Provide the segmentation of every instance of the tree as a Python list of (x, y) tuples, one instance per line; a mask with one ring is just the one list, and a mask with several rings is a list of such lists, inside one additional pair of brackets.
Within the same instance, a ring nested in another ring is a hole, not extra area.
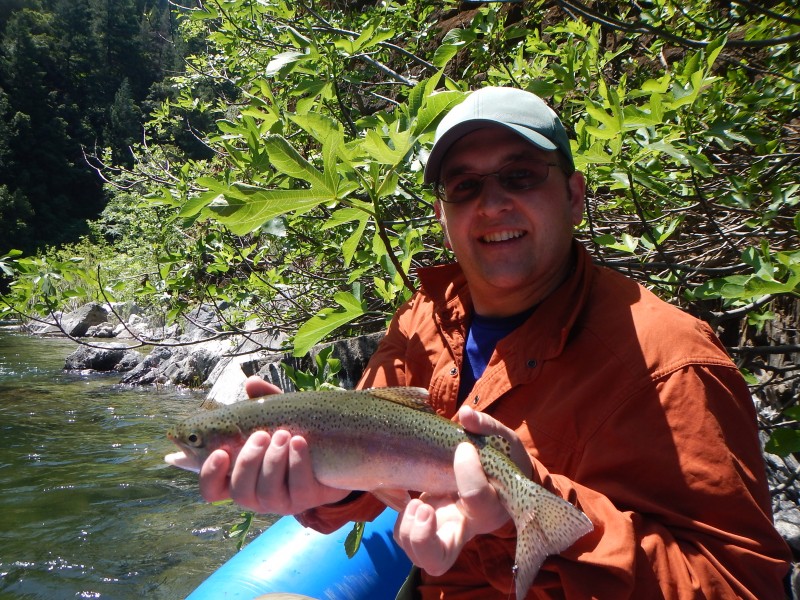
[[(100, 178), (84, 155), (110, 147), (112, 159), (128, 167), (132, 165), (131, 144), (140, 141), (144, 117), (140, 108), (166, 70), (178, 60), (171, 50), (172, 33), (167, 1), (27, 0), (8, 12), (0, 30), (0, 89), (6, 102), (0, 109), (0, 175), (10, 194), (24, 197), (27, 204), (34, 208), (27, 226), (37, 234), (20, 239), (18, 248), (30, 253), (47, 245), (74, 241), (89, 231), (86, 221), (97, 218), (107, 201)], [(0, 253), (10, 249), (11, 236), (0, 238)], [(156, 97), (161, 102), (169, 95), (160, 87)]]
[(105, 134), (106, 143), (112, 148), (112, 160), (114, 164), (128, 167), (132, 167), (133, 157), (130, 150), (139, 140), (141, 136), (142, 113), (132, 98), (130, 86), (126, 77), (115, 95), (113, 103), (109, 109), (110, 113)]
[[(107, 176), (128, 193), (136, 189), (161, 217), (156, 260), (133, 280), (147, 283), (125, 292), (169, 304), (173, 315), (196, 302), (232, 303), (238, 310), (228, 315), (232, 331), (250, 319), (288, 331), (299, 354), (327, 335), (377, 330), (414, 287), (414, 266), (443, 259), (444, 254), (431, 213), (432, 193), (421, 185), (421, 165), (439, 117), (469, 89), (486, 84), (512, 85), (536, 91), (554, 105), (574, 134), (578, 166), (587, 173), (591, 190), (586, 222), (580, 233), (599, 261), (632, 274), (666, 298), (707, 319), (718, 328), (738, 360), (766, 381), (770, 374), (770, 349), (756, 354), (743, 347), (762, 339), (775, 315), (792, 312), (800, 281), (796, 218), (798, 141), (791, 124), (796, 115), (800, 74), (796, 52), (800, 23), (788, 3), (775, 2), (767, 9), (742, 0), (726, 4), (684, 2), (583, 4), (569, 0), (463, 6), (426, 0), (316, 6), (296, 1), (210, 0), (187, 12), (180, 26), (187, 39), (206, 39), (209, 48), (189, 55), (187, 71), (173, 78), (170, 99), (153, 111), (134, 169)], [(182, 154), (175, 133), (181, 129), (211, 151), (203, 156)], [(795, 351), (797, 341), (787, 329), (789, 345), (776, 353)], [(116, 273), (105, 273), (103, 283), (114, 287)], [(27, 291), (16, 300), (18, 306), (31, 299)]]

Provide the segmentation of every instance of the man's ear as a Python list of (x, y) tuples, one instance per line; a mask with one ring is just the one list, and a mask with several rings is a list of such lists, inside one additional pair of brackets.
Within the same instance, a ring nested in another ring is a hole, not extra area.
[(434, 203), (434, 214), (436, 218), (439, 222), (442, 229), (443, 235), (444, 246), (449, 249), (452, 249), (447, 229), (447, 225), (446, 218), (442, 209), (441, 201), (437, 199)]
[(568, 179), (568, 187), (569, 199), (573, 221), (573, 225), (577, 226), (582, 222), (585, 205), (585, 200), (586, 182), (583, 173), (579, 171), (575, 171)]

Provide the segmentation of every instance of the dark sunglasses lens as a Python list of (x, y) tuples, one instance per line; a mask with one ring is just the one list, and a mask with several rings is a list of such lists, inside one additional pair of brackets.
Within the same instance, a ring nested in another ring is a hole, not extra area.
[(518, 191), (530, 189), (539, 185), (547, 179), (549, 167), (549, 163), (530, 161), (524, 161), (508, 165), (497, 172), (484, 174), (464, 173), (455, 176), (438, 185), (439, 199), (449, 203), (461, 203), (470, 201), (477, 197), (487, 177), (497, 177), (498, 181), (503, 188), (510, 191)]
[(530, 189), (537, 186), (547, 179), (549, 165), (545, 163), (533, 162), (528, 163), (511, 165), (500, 171), (497, 175), (501, 184), (505, 189), (513, 191)]
[(473, 174), (464, 174), (455, 177), (445, 182), (444, 189), (445, 201), (452, 203), (457, 203), (466, 202), (476, 197), (482, 186), (484, 176)]

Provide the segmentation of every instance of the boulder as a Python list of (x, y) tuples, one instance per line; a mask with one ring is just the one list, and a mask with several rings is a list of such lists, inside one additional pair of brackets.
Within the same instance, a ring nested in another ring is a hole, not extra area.
[(114, 371), (119, 372), (129, 371), (144, 359), (143, 355), (123, 344), (115, 343), (110, 343), (99, 345), (89, 346), (81, 345), (65, 359), (65, 370), (90, 370), (104, 372)]
[(90, 326), (86, 333), (84, 337), (109, 338), (114, 337), (114, 327), (112, 323), (108, 322), (104, 322), (97, 325)]
[(90, 327), (99, 325), (107, 321), (108, 313), (102, 305), (96, 302), (91, 302), (69, 313), (55, 313), (51, 319), (28, 323), (27, 330), (34, 335), (60, 335), (65, 334), (71, 337), (85, 337)]
[(63, 314), (61, 311), (54, 313), (50, 318), (33, 321), (28, 321), (24, 326), (25, 330), (32, 335), (41, 336), (62, 335), (61, 330), (56, 323), (60, 321)]
[(93, 302), (85, 305), (76, 310), (64, 315), (61, 320), (61, 326), (67, 335), (74, 337), (81, 337), (85, 336), (90, 327), (98, 325), (107, 321), (108, 314), (105, 308), (98, 303)]
[(222, 357), (231, 350), (230, 340), (213, 340), (188, 344), (180, 339), (168, 339), (158, 346), (140, 363), (122, 378), (121, 383), (133, 385), (166, 384), (181, 385), (189, 387), (200, 387), (204, 385), (209, 375)]
[[(250, 371), (250, 366), (260, 359), (264, 360), (274, 353), (264, 353), (263, 348), (269, 348), (280, 347), (286, 336), (279, 332), (264, 332), (260, 331), (231, 339), (234, 349), (220, 360), (209, 375), (206, 383), (211, 386), (207, 396), (207, 401), (211, 404), (230, 404), (247, 398), (244, 389), (244, 383)], [(283, 369), (278, 369), (279, 373), (283, 374)], [(270, 382), (276, 379), (271, 377)]]

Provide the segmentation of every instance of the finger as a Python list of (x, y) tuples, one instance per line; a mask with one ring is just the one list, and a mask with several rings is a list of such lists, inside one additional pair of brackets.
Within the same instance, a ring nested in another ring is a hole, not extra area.
[(422, 501), (416, 498), (411, 500), (402, 511), (400, 511), (394, 527), (393, 536), (395, 540), (408, 555), (413, 562), (413, 556), (411, 556), (412, 549), (409, 540), (411, 531), (414, 525), (415, 514), (418, 508), (422, 505)]
[(261, 507), (262, 512), (269, 512), (284, 515), (291, 513), (291, 500), (287, 483), (289, 468), (289, 443), (292, 435), (286, 430), (278, 430), (273, 433), (262, 459), (256, 469), (250, 474), (255, 476), (254, 480), (253, 491), (256, 501)]
[(293, 511), (298, 512), (319, 504), (322, 502), (320, 486), (314, 474), (312, 461), (307, 441), (302, 436), (293, 436), (289, 442), (288, 463), (289, 467), (288, 476), (288, 489)]
[(282, 393), (281, 389), (257, 376), (249, 376), (244, 385), (246, 394), (250, 398), (255, 398), (267, 395)]
[(486, 436), (500, 436), (508, 442), (508, 450), (511, 459), (529, 479), (533, 474), (533, 468), (531, 463), (530, 456), (514, 430), (485, 413), (476, 411), (467, 406), (462, 405), (457, 413), (459, 421), (466, 431)]
[(459, 494), (459, 505), (466, 518), (464, 535), (468, 539), (479, 533), (487, 533), (495, 530), (501, 526), (509, 519), (509, 515), (501, 503), (494, 488), (488, 480), (481, 464), (477, 449), (470, 443), (461, 443), (456, 450), (454, 458), (454, 471)]
[(499, 435), (506, 437), (509, 433), (513, 434), (513, 431), (486, 413), (476, 411), (466, 405), (462, 405), (457, 414), (459, 423), (469, 432), (484, 435)]
[(465, 442), (458, 445), (454, 455), (454, 470), (459, 496), (464, 509), (468, 517), (475, 518), (477, 511), (470, 509), (479, 508), (488, 501), (496, 500), (496, 495), (483, 470), (477, 450), (473, 444)]
[(230, 458), (226, 451), (220, 450), (216, 450), (210, 454), (203, 464), (200, 471), (199, 486), (201, 495), (207, 502), (215, 502), (230, 498), (230, 489), (228, 475), (230, 468)]
[(244, 507), (257, 512), (268, 512), (268, 502), (262, 502), (258, 489), (268, 450), (272, 444), (272, 436), (263, 431), (255, 431), (247, 440), (235, 460), (231, 474), (231, 496), (235, 502)]
[(436, 512), (433, 507), (421, 502), (414, 514), (408, 538), (414, 563), (431, 575), (436, 576), (444, 574), (452, 565), (455, 557), (451, 557), (448, 550), (456, 547), (460, 548), (456, 540), (448, 538), (453, 537), (452, 527), (447, 527), (448, 531), (438, 531)]

